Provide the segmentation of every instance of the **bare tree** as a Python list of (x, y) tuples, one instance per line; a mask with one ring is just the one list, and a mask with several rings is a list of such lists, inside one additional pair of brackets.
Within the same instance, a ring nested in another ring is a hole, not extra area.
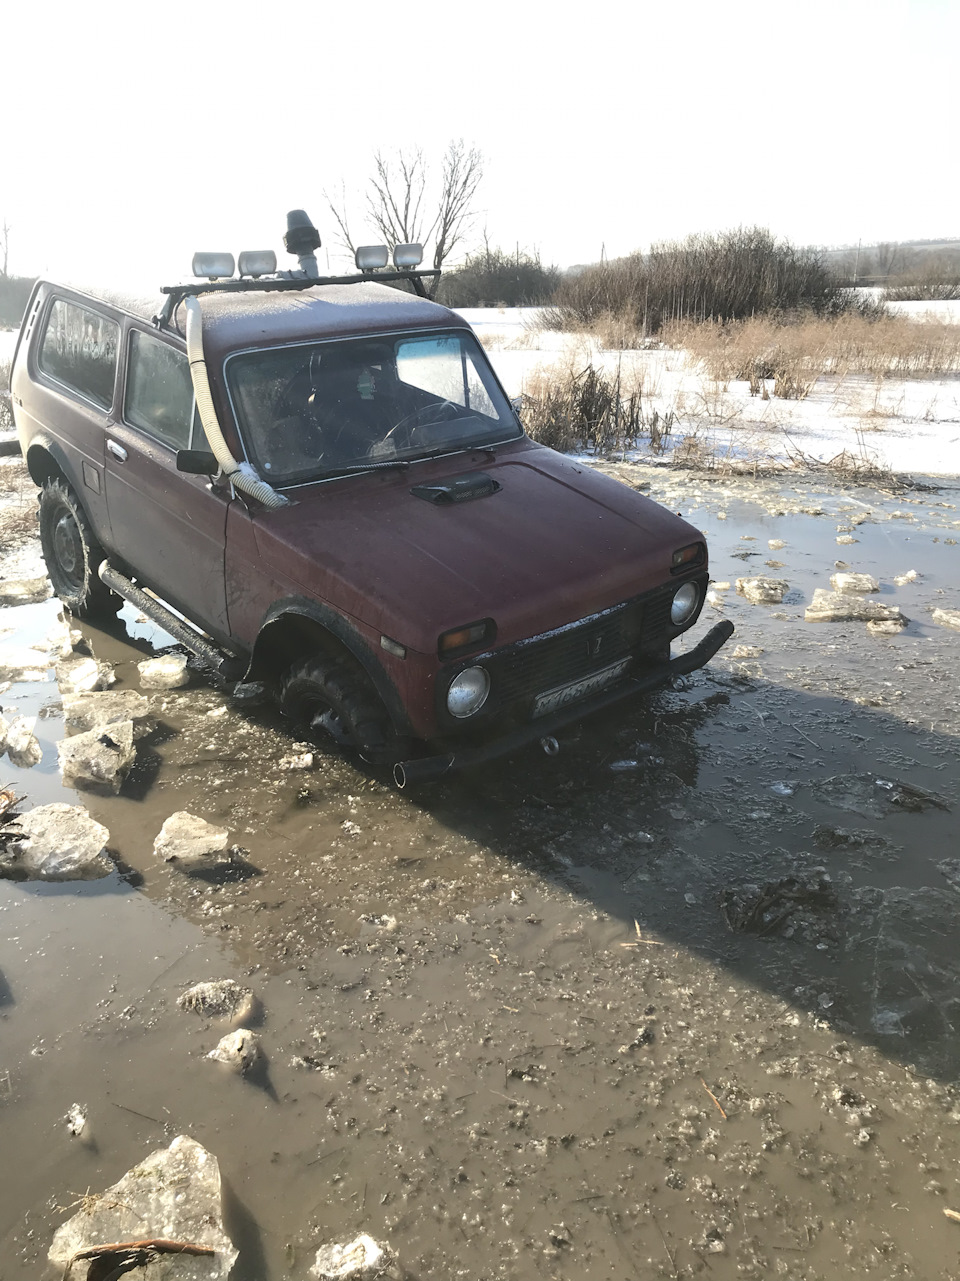
[[(367, 200), (368, 215), (387, 245), (402, 243), (424, 243), (424, 223), (423, 206), (427, 182), (427, 169), (422, 153), (419, 149), (411, 155), (401, 152), (395, 166), (378, 151), (374, 156), (375, 173), (371, 180)], [(427, 229), (426, 236), (430, 237), (436, 224), (436, 217)]]
[(472, 206), (483, 171), (481, 153), (474, 147), (467, 149), (462, 139), (450, 143), (443, 159), (441, 183), (440, 205), (435, 225), (433, 265), (438, 269), (463, 240), (473, 220)]
[(340, 243), (345, 248), (353, 255), (357, 247), (351, 234), (348, 221), (346, 193), (342, 183), (338, 201), (325, 192), (324, 195), (331, 213), (338, 226)]
[(901, 245), (895, 242), (881, 242), (875, 247), (876, 267), (876, 273), (879, 277), (886, 278), (894, 274), (901, 264), (903, 255)]
[[(473, 204), (483, 169), (482, 154), (474, 147), (467, 148), (462, 139), (450, 142), (441, 162), (439, 182), (431, 184), (429, 167), (421, 150), (400, 153), (394, 159), (377, 151), (366, 197), (366, 218), (386, 244), (417, 243), (432, 247), (432, 252), (425, 255), (438, 270), (466, 236), (473, 219)], [(340, 243), (353, 253), (357, 247), (350, 229), (345, 190), (341, 187), (339, 198), (326, 195), (327, 203), (338, 228)], [(437, 285), (434, 281), (428, 291), (432, 297)]]

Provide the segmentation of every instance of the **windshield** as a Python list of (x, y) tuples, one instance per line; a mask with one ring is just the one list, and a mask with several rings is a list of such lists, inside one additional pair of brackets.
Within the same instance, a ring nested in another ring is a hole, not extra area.
[(345, 340), (239, 354), (228, 359), (225, 371), (250, 462), (275, 485), (300, 483), (349, 469), (486, 446), (522, 435), (518, 422), (471, 333), (454, 332), (419, 336), (397, 336)]

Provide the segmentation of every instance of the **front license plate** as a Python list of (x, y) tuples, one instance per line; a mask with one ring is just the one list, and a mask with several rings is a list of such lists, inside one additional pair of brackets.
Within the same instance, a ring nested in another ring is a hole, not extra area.
[(628, 658), (619, 661), (583, 679), (540, 694), (534, 702), (533, 717), (537, 718), (560, 709), (608, 685), (627, 669), (632, 661)]

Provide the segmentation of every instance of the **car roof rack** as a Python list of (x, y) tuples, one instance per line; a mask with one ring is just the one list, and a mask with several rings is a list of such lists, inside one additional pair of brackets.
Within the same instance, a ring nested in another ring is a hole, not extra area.
[(324, 285), (341, 285), (370, 282), (410, 281), (418, 295), (423, 298), (428, 298), (422, 279), (440, 277), (440, 269), (415, 269), (411, 270), (373, 271), (341, 276), (309, 277), (300, 274), (267, 278), (212, 280), (199, 280), (194, 282), (161, 287), (161, 292), (166, 296), (162, 309), (153, 319), (159, 329), (169, 325), (178, 304), (186, 297), (214, 293), (281, 292), (301, 290)]

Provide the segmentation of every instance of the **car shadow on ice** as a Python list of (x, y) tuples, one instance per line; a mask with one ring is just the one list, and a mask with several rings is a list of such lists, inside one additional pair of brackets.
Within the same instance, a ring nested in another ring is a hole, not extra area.
[(686, 695), (668, 694), (584, 726), (558, 757), (549, 761), (533, 752), (422, 792), (418, 801), (444, 824), (559, 882), (624, 925), (626, 940), (633, 932), (688, 949), (838, 1031), (871, 1042), (885, 1054), (952, 1081), (960, 1046), (960, 959), (955, 946), (960, 880), (949, 876), (956, 840), (955, 740), (900, 721), (881, 709), (713, 672), (696, 677)]

